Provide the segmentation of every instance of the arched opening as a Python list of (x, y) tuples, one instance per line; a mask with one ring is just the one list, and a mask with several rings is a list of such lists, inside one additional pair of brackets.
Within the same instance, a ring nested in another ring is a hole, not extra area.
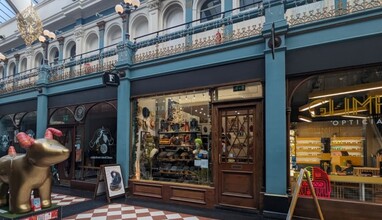
[(20, 63), (20, 71), (21, 73), (26, 71), (27, 69), (27, 58), (23, 58), (21, 62)]
[(116, 44), (122, 41), (122, 32), (121, 28), (117, 25), (113, 25), (108, 31), (106, 39), (106, 46), (107, 46), (111, 45)]
[(57, 64), (58, 63), (59, 55), (59, 51), (57, 47), (54, 47), (50, 50), (49, 55), (49, 60), (54, 62), (54, 64)]
[(99, 48), (99, 42), (97, 34), (93, 33), (89, 35), (86, 40), (86, 52), (88, 52), (96, 50)]
[[(148, 34), (148, 21), (146, 17), (142, 16), (136, 18), (133, 22), (130, 35), (131, 33), (132, 38), (134, 38), (142, 36)], [(145, 38), (142, 38), (138, 40), (142, 40)]]
[(200, 23), (216, 19), (221, 17), (221, 1), (219, 0), (207, 0), (201, 5), (200, 12)]

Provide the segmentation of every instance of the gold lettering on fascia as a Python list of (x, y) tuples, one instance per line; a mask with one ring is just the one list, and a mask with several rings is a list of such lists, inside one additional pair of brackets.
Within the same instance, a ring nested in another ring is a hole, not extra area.
[[(356, 115), (360, 113), (379, 114), (381, 113), (381, 108), (382, 104), (381, 99), (382, 95), (376, 95), (374, 96), (367, 96), (367, 98), (363, 100), (358, 100), (361, 98), (353, 97), (350, 98), (346, 97), (340, 100), (328, 99), (322, 99), (316, 100), (310, 103), (309, 104), (309, 111), (314, 110), (317, 103), (326, 103), (321, 105), (319, 109), (319, 114), (315, 113), (312, 117), (324, 117), (340, 115)], [(340, 102), (343, 102), (342, 109), (334, 109)]]

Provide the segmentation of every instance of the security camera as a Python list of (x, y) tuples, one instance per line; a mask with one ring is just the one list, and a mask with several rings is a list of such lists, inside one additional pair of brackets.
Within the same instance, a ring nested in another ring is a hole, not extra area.
[(0, 35), (0, 40), (6, 39), (5, 38), (5, 36), (4, 35)]

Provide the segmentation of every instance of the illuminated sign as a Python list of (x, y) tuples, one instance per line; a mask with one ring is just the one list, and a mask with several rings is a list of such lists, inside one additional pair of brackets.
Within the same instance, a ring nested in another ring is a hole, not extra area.
[[(310, 111), (312, 117), (323, 117), (343, 115), (356, 115), (361, 112), (372, 114), (381, 114), (381, 108), (382, 104), (381, 99), (382, 95), (376, 95), (374, 96), (367, 96), (362, 100), (358, 100), (361, 98), (353, 97), (349, 97), (351, 98), (346, 97), (342, 99), (318, 99), (314, 101), (309, 103), (306, 108), (300, 109), (300, 111), (306, 110)], [(316, 111), (318, 106), (320, 107), (318, 112)]]

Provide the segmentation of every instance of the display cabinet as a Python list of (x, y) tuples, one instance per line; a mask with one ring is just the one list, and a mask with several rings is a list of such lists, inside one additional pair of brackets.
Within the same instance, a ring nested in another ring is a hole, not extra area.
[(321, 138), (319, 137), (296, 137), (296, 163), (299, 164), (320, 164), (320, 160), (322, 152), (322, 147)]
[(201, 140), (201, 131), (180, 131), (178, 132), (172, 131), (170, 132), (159, 132), (159, 140), (158, 151), (155, 157), (155, 165), (152, 166), (152, 174), (153, 180), (188, 183), (199, 183), (203, 178), (201, 171), (203, 167), (200, 162), (204, 159), (208, 161), (208, 151), (204, 150), (202, 145), (198, 145), (196, 139)]

